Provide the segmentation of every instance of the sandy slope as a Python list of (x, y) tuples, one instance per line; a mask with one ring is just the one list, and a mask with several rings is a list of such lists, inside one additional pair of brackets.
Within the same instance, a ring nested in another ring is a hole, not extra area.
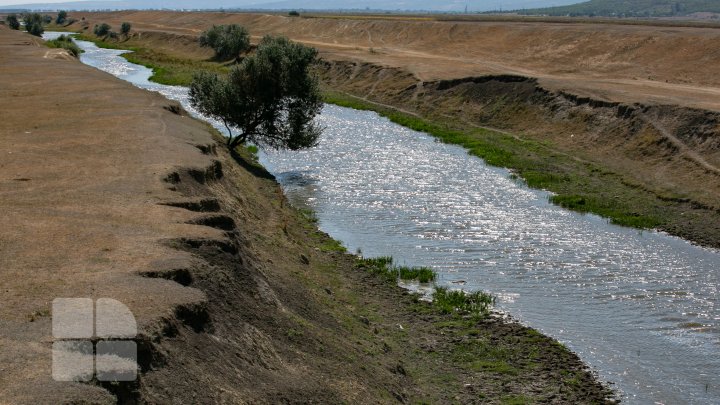
[(0, 229), (0, 285), (2, 289), (0, 312), (0, 361), (3, 377), (0, 381), (0, 401), (41, 400), (76, 397), (103, 398), (107, 393), (87, 385), (75, 386), (53, 382), (49, 376), (51, 335), (49, 311), (51, 301), (58, 297), (116, 298), (130, 307), (143, 330), (152, 330), (161, 315), (171, 314), (178, 305), (197, 305), (206, 299), (202, 292), (166, 280), (142, 278), (139, 273), (151, 270), (162, 270), (165, 260), (190, 261), (190, 257), (162, 244), (162, 239), (217, 235), (218, 230), (183, 224), (192, 216), (190, 212), (157, 204), (176, 198), (161, 179), (176, 166), (207, 166), (211, 161), (193, 145), (212, 142), (203, 124), (171, 114), (162, 107), (170, 103), (159, 95), (142, 91), (79, 63), (41, 45), (27, 46), (39, 41), (24, 33), (12, 32), (0, 27), (0, 109), (3, 113), (0, 122), (0, 207), (3, 225)]
[(99, 14), (73, 13), (74, 18), (85, 17), (93, 23), (105, 21), (117, 27), (123, 21), (130, 21), (139, 30), (153, 30), (182, 35), (197, 35), (212, 24), (237, 23), (244, 25), (256, 36), (281, 33), (319, 48), (326, 58), (355, 59), (409, 70), (420, 80), (446, 79), (489, 74), (510, 73), (539, 78), (544, 87), (554, 90), (567, 90), (575, 94), (612, 101), (670, 104), (720, 111), (720, 76), (717, 68), (720, 64), (720, 29), (704, 28), (574, 23), (485, 22), (471, 22), (320, 18), (292, 18), (275, 15), (217, 13), (143, 12), (125, 11)]

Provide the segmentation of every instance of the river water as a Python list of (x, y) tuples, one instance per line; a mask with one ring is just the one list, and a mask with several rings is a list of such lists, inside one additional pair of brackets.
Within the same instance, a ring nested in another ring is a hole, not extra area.
[[(612, 225), (598, 216), (577, 214), (549, 204), (547, 192), (529, 189), (503, 169), (491, 167), (457, 147), (439, 143), (432, 137), (399, 126), (373, 113), (327, 105), (318, 120), (326, 129), (318, 147), (302, 152), (262, 152), (259, 159), (278, 178), (291, 202), (315, 210), (321, 228), (353, 251), (361, 250), (364, 256), (392, 255), (398, 263), (433, 266), (439, 273), (439, 283), (470, 290), (482, 289), (498, 296), (498, 307), (520, 321), (558, 339), (572, 349), (606, 381), (611, 382), (627, 403), (700, 404), (720, 403), (720, 305), (717, 298), (720, 285), (720, 253), (657, 232), (639, 231)], [(161, 85), (147, 81), (151, 71), (119, 57), (124, 51), (100, 49), (90, 42), (77, 41), (84, 52), (81, 61), (181, 103), (194, 114), (188, 102), (186, 88)]]

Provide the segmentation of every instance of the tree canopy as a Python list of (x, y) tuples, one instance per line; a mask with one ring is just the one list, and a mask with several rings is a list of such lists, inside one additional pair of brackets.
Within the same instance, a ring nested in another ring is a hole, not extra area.
[(60, 11), (59, 11), (57, 16), (56, 19), (56, 24), (60, 25), (61, 24), (65, 23), (67, 19), (67, 12), (63, 10), (62, 10)]
[(10, 14), (6, 16), (6, 22), (9, 27), (10, 28), (14, 30), (19, 30), (20, 26), (19, 20), (15, 14)]
[(37, 13), (30, 13), (23, 16), (23, 20), (25, 21), (25, 27), (27, 32), (31, 34), (36, 36), (40, 36), (44, 33), (43, 22), (43, 16)]
[(215, 52), (215, 59), (222, 60), (239, 59), (240, 55), (250, 49), (250, 39), (248, 31), (242, 26), (235, 24), (223, 25), (214, 26), (202, 33), (198, 41), (202, 47), (211, 47)]
[(131, 29), (131, 24), (128, 22), (123, 22), (121, 25), (121, 33), (126, 36), (128, 35)]
[[(265, 36), (260, 43), (255, 54), (244, 59), (240, 64), (233, 67), (227, 77), (221, 77), (204, 71), (196, 75), (190, 87), (190, 101), (199, 112), (222, 121), (229, 131), (228, 146), (233, 149), (247, 141), (262, 147), (296, 150), (315, 146), (322, 130), (315, 124), (314, 118), (321, 110), (323, 104), (317, 77), (311, 73), (311, 68), (317, 59), (317, 50), (291, 41), (284, 37)], [(236, 128), (239, 133), (233, 134), (232, 127)]]
[(110, 25), (106, 23), (103, 23), (99, 25), (95, 25), (94, 30), (94, 34), (97, 36), (105, 36), (109, 34), (111, 29)]

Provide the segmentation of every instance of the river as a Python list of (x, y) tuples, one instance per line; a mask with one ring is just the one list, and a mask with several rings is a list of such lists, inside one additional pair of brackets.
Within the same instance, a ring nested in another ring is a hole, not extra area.
[[(439, 143), (433, 137), (396, 125), (376, 114), (328, 105), (317, 119), (326, 128), (318, 147), (301, 152), (260, 152), (261, 163), (276, 176), (292, 203), (315, 210), (320, 228), (342, 242), (351, 251), (361, 250), (364, 256), (392, 255), (398, 263), (433, 266), (439, 273), (439, 283), (470, 290), (482, 289), (498, 296), (498, 309), (564, 343), (620, 392), (625, 403), (701, 404), (720, 403), (720, 306), (717, 301), (720, 284), (720, 251), (695, 246), (678, 238), (659, 233), (614, 226), (598, 216), (573, 213), (548, 203), (548, 192), (528, 188), (504, 169), (489, 166), (459, 147)], [(89, 42), (77, 41), (84, 51), (80, 61), (182, 103), (187, 110), (197, 115), (188, 102), (186, 88), (149, 83), (150, 70), (119, 57), (125, 51), (101, 49)], [(45, 38), (60, 34), (47, 32)]]

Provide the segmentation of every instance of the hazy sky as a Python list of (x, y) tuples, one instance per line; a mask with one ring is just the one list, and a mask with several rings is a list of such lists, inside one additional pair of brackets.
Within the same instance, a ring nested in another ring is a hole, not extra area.
[[(521, 8), (525, 7), (529, 8), (555, 6), (581, 2), (586, 0), (468, 0), (464, 1), (460, 0), (446, 0), (426, 1), (417, 1), (425, 6), (429, 3), (435, 5), (436, 3), (439, 10), (450, 3), (463, 3), (469, 5), (470, 10), (482, 10), (502, 8), (505, 9)], [(0, 0), (0, 6), (23, 4), (56, 3), (65, 3), (84, 0)], [(231, 3), (239, 7), (247, 7), (253, 4), (281, 3), (288, 4), (296, 3), (295, 1), (271, 0), (236, 0)], [(391, 0), (387, 3), (398, 4), (402, 4), (404, 9), (413, 9), (406, 6), (415, 2), (411, 0), (405, 0), (395, 1)], [(193, 3), (193, 7), (199, 7), (207, 6), (208, 2), (205, 0), (199, 0)], [(343, 2), (329, 2), (339, 8), (342, 8)], [(172, 0), (163, 2), (165, 7), (171, 6)], [(371, 0), (367, 2), (373, 4), (384, 3)], [(301, 1), (296, 2), (306, 4), (310, 3), (307, 0)], [(461, 6), (458, 10), (462, 10)]]

